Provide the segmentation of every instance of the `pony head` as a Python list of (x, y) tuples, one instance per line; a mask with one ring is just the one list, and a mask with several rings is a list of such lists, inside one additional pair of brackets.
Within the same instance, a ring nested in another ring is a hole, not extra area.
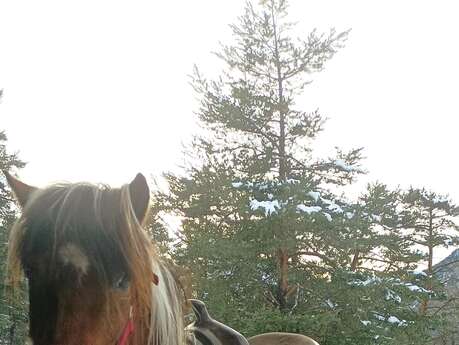
[[(183, 327), (177, 289), (172, 275), (158, 258), (154, 247), (141, 225), (145, 220), (149, 203), (149, 189), (144, 175), (138, 174), (132, 182), (119, 188), (84, 183), (70, 184), (55, 184), (43, 189), (32, 187), (5, 173), (9, 184), (22, 208), (22, 214), (12, 229), (10, 235), (8, 261), (9, 278), (13, 283), (19, 281), (24, 273), (29, 283), (29, 305), (30, 337), (34, 345), (117, 345), (124, 336), (127, 340), (124, 344), (137, 345), (181, 344)], [(127, 325), (135, 331), (126, 335)]]

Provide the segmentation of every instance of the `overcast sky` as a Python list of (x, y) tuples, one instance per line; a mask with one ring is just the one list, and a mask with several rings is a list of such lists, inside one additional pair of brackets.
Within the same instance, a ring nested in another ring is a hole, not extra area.
[[(0, 130), (5, 130), (9, 138), (9, 148), (20, 152), (20, 157), (29, 163), (20, 175), (31, 184), (42, 185), (58, 180), (104, 182), (119, 185), (130, 180), (139, 170), (147, 175), (175, 169), (181, 162), (182, 143), (188, 142), (195, 123), (196, 102), (187, 78), (195, 63), (210, 76), (217, 74), (221, 65), (210, 52), (217, 50), (219, 41), (228, 42), (231, 36), (228, 24), (233, 23), (242, 12), (244, 0), (161, 1), (117, 0), (42, 1), (4, 0), (0, 4), (0, 88), (5, 89), (0, 111)], [(360, 183), (376, 180), (403, 187), (422, 186), (449, 195), (459, 203), (459, 175), (456, 170), (458, 117), (457, 85), (459, 78), (459, 60), (457, 11), (453, 1), (423, 1), (291, 0), (291, 18), (299, 22), (299, 30), (306, 33), (315, 27), (326, 32), (331, 26), (339, 30), (352, 29), (346, 48), (333, 58), (322, 73), (311, 76), (314, 81), (297, 101), (306, 110), (320, 109), (329, 120), (316, 145), (319, 152), (326, 154), (335, 146), (346, 148), (365, 146), (365, 166), (370, 172)]]

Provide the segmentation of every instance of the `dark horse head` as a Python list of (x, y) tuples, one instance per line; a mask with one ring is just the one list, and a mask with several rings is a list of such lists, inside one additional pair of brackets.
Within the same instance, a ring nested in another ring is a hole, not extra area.
[(176, 344), (180, 342), (182, 329), (180, 307), (173, 278), (157, 257), (154, 247), (141, 226), (147, 212), (149, 201), (149, 191), (145, 178), (139, 174), (131, 183), (119, 188), (84, 183), (70, 184), (58, 184), (42, 189), (32, 187), (5, 173), (7, 179), (23, 210), (22, 215), (13, 228), (10, 235), (8, 265), (11, 279), (18, 280), (23, 271), (28, 280), (30, 304), (30, 337), (35, 345), (115, 345), (126, 335), (126, 325), (131, 325), (134, 330), (125, 344)]

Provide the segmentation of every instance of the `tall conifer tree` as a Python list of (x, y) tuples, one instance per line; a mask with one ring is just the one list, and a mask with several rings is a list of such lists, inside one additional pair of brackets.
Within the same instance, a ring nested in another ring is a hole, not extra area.
[[(4, 170), (9, 170), (13, 168), (22, 168), (24, 164), (17, 155), (8, 153), (6, 148), (7, 138), (4, 132), (0, 130), (0, 283), (2, 288), (0, 290), (0, 344), (11, 345), (23, 344), (27, 330), (26, 298), (25, 294), (21, 293), (15, 296), (9, 294), (5, 285), (6, 278), (5, 274), (8, 239), (8, 233), (16, 217), (17, 208), (15, 206), (14, 198), (7, 185), (5, 177), (1, 171)], [(0, 90), (0, 99), (3, 94)]]
[[(315, 72), (320, 72), (328, 61), (343, 47), (349, 31), (321, 34), (314, 30), (303, 39), (292, 39), (294, 25), (287, 21), (288, 2), (281, 0), (265, 0), (257, 6), (247, 3), (239, 22), (231, 27), (234, 39), (233, 45), (224, 45), (217, 55), (227, 66), (220, 78), (206, 79), (196, 67), (192, 79), (192, 84), (201, 102), (197, 113), (202, 129), (187, 152), (189, 160), (183, 175), (165, 174), (170, 191), (156, 193), (154, 210), (157, 216), (164, 212), (173, 214), (181, 220), (178, 244), (174, 252), (174, 259), (191, 268), (198, 298), (204, 299), (215, 316), (247, 335), (269, 331), (290, 331), (310, 334), (326, 344), (347, 344), (390, 343), (391, 339), (420, 339), (426, 337), (424, 318), (419, 320), (413, 302), (430, 294), (420, 286), (423, 278), (409, 273), (420, 257), (401, 234), (398, 191), (389, 191), (384, 185), (375, 184), (355, 203), (348, 202), (344, 196), (337, 195), (338, 188), (351, 183), (362, 173), (360, 148), (348, 152), (338, 149), (333, 157), (315, 158), (312, 151), (312, 143), (323, 129), (324, 119), (318, 110), (309, 112), (296, 108), (297, 100)], [(162, 227), (156, 222), (151, 230)], [(412, 327), (416, 322), (421, 328)]]
[[(231, 26), (235, 40), (234, 45), (224, 46), (217, 55), (226, 63), (228, 69), (219, 79), (211, 81), (204, 78), (196, 68), (193, 78), (193, 86), (200, 96), (201, 104), (198, 114), (207, 135), (196, 139), (194, 148), (205, 166), (196, 175), (202, 174), (207, 168), (210, 173), (218, 174), (218, 169), (223, 169), (227, 178), (226, 184), (240, 182), (242, 188), (251, 189), (252, 197), (252, 209), (260, 188), (265, 190), (265, 198), (269, 194), (285, 194), (287, 189), (294, 189), (292, 181), (311, 190), (324, 183), (346, 184), (360, 171), (355, 167), (360, 158), (360, 149), (345, 153), (339, 150), (336, 158), (328, 160), (312, 160), (310, 143), (322, 129), (324, 120), (318, 111), (310, 112), (296, 109), (295, 100), (309, 82), (311, 73), (321, 71), (326, 63), (342, 47), (348, 35), (347, 31), (338, 33), (334, 30), (322, 35), (313, 30), (305, 39), (294, 39), (289, 35), (293, 25), (286, 20), (288, 6), (286, 1), (271, 0), (262, 2), (258, 8), (247, 2), (244, 13), (239, 19), (239, 23)], [(296, 236), (285, 216), (279, 216), (270, 226), (277, 245), (273, 254), (278, 269), (277, 288), (273, 301), (282, 309), (287, 307), (286, 299), (291, 289), (289, 282), (289, 261), (298, 256), (297, 249), (291, 247), (292, 238)], [(317, 251), (313, 255), (322, 255)]]

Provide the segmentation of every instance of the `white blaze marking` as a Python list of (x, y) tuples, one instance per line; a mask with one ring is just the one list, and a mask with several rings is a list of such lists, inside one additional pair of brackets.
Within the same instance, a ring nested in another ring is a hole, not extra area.
[(89, 261), (87, 257), (78, 247), (71, 243), (69, 243), (59, 248), (59, 255), (64, 265), (68, 265), (69, 264), (75, 267), (77, 271), (79, 271), (83, 276), (87, 273), (89, 266)]

